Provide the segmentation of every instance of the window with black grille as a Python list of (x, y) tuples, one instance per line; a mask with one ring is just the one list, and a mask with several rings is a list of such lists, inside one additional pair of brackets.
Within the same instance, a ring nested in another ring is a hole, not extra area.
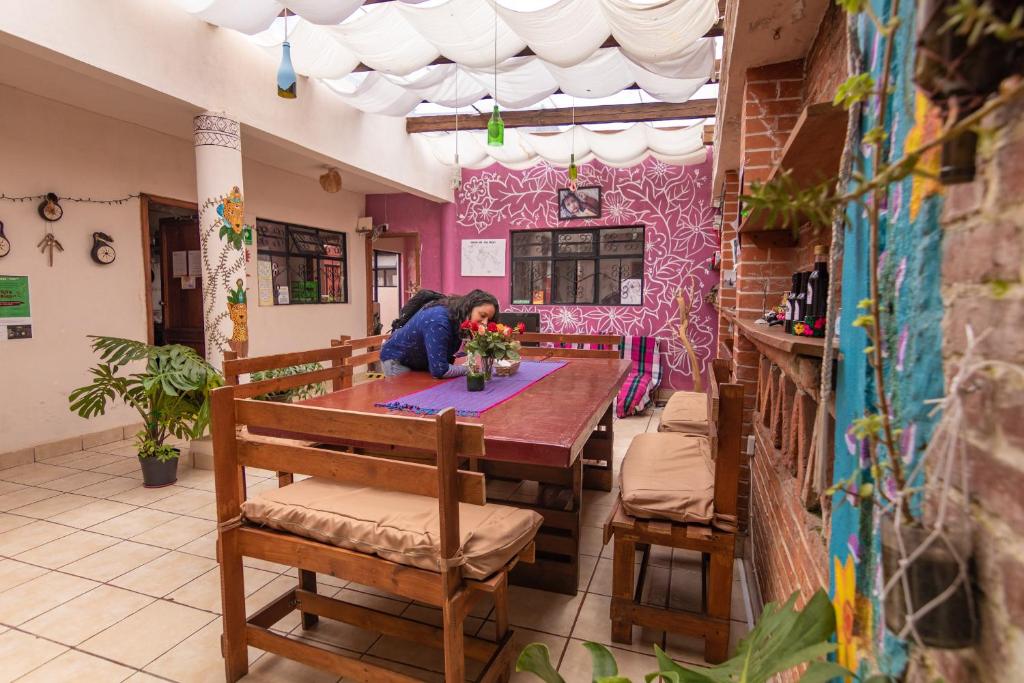
[(269, 264), (273, 301), (274, 305), (295, 304), (343, 303), (348, 302), (346, 234), (257, 218), (257, 261)]

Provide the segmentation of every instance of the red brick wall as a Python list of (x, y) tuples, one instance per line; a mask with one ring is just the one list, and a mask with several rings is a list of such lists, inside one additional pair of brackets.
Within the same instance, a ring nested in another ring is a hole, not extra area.
[(812, 104), (820, 102), (831, 102), (839, 85), (847, 79), (847, 42), (846, 13), (835, 3), (828, 3), (828, 7), (820, 25), (815, 39), (806, 57), (805, 82), (803, 97), (805, 104)]
[[(722, 275), (719, 288), (719, 304), (720, 310), (735, 310), (736, 302), (736, 291), (734, 286), (726, 286), (725, 276), (727, 271), (734, 271), (736, 265), (733, 259), (732, 248), (732, 242), (736, 235), (736, 222), (738, 215), (738, 173), (734, 171), (727, 171), (724, 180), (721, 211), (723, 220), (721, 232), (721, 250), (722, 258), (721, 271)], [(723, 316), (719, 316), (719, 339), (723, 340), (729, 336), (728, 327), (728, 320)]]

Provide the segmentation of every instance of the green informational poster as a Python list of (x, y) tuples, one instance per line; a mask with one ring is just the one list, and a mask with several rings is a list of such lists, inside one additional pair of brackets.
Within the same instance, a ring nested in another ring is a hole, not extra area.
[(30, 310), (28, 276), (16, 276), (0, 275), (0, 319), (9, 319), (13, 318), (26, 319), (30, 317)]

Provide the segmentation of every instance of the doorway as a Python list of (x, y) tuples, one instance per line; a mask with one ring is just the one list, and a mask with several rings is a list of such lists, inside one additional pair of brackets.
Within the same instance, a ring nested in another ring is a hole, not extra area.
[[(397, 312), (408, 299), (420, 289), (420, 234), (413, 232), (395, 233), (387, 232), (372, 240), (367, 237), (365, 245), (367, 318), (366, 323), (367, 334), (388, 333), (392, 321), (398, 317)], [(394, 279), (397, 286), (393, 289), (382, 289), (384, 300), (380, 298), (377, 284), (378, 280), (378, 253), (384, 255), (385, 263), (395, 263), (396, 265), (382, 267), (383, 270), (395, 269)], [(388, 306), (397, 306), (393, 316)]]
[(374, 249), (374, 256), (373, 272), (374, 278), (373, 301), (377, 306), (380, 321), (383, 329), (390, 329), (391, 322), (398, 318), (399, 312), (404, 302), (401, 285), (402, 278), (401, 253)]
[(179, 200), (142, 195), (142, 217), (147, 289), (147, 310), (149, 317), (149, 342), (154, 345), (179, 344), (193, 348), (200, 356), (205, 357), (201, 253), (198, 209), (196, 204)]

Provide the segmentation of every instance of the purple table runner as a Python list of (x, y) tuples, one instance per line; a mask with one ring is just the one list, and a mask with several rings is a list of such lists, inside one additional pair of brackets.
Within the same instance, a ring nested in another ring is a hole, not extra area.
[(465, 376), (451, 379), (428, 389), (412, 393), (384, 403), (377, 403), (376, 406), (398, 411), (408, 411), (420, 414), (436, 414), (448, 407), (455, 408), (459, 417), (479, 417), (480, 414), (526, 390), (529, 386), (566, 365), (566, 361), (521, 361), (519, 371), (510, 377), (494, 377), (486, 383), (485, 390), (478, 392), (468, 392)]

